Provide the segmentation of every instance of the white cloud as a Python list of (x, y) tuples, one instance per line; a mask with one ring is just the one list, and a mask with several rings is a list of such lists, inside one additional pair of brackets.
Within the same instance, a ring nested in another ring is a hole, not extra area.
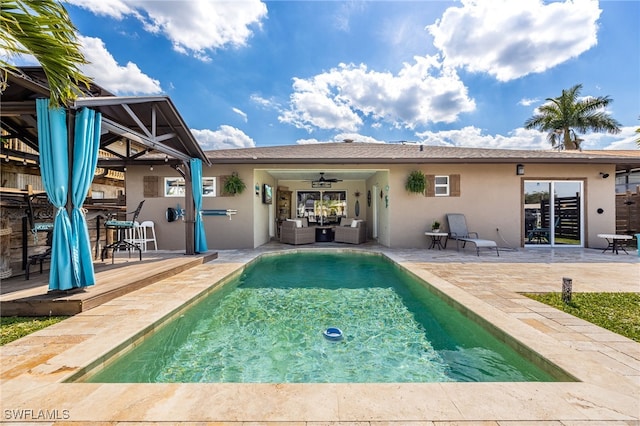
[(208, 51), (220, 48), (244, 46), (252, 34), (251, 26), (260, 26), (260, 21), (266, 17), (267, 13), (266, 5), (258, 0), (226, 1), (194, 0), (177, 2), (173, 1), (141, 0), (70, 0), (67, 2), (86, 9), (96, 14), (106, 15), (118, 19), (131, 15), (141, 21), (147, 31), (164, 35), (173, 43), (174, 50), (185, 54), (189, 54), (203, 61), (209, 61)]
[(374, 143), (386, 143), (372, 137), (355, 133), (341, 133), (334, 136), (333, 139), (325, 140), (320, 140), (315, 138), (303, 139), (298, 139), (295, 144), (317, 144), (321, 143), (342, 142), (349, 139), (355, 142)]
[(86, 9), (97, 15), (107, 16), (116, 19), (122, 19), (127, 15), (131, 14), (136, 15), (135, 8), (129, 6), (130, 1), (122, 0), (64, 0), (65, 3)]
[(278, 119), (282, 122), (292, 124), (299, 128), (303, 128), (310, 132), (316, 129), (333, 129), (348, 132), (354, 132), (362, 126), (364, 117), (372, 118), (374, 127), (381, 122), (391, 123), (392, 127), (412, 129), (433, 122), (454, 122), (461, 113), (473, 111), (476, 103), (468, 97), (467, 89), (454, 70), (442, 67), (437, 57), (415, 57), (415, 64), (405, 64), (401, 71), (396, 75), (386, 72), (369, 71), (363, 63), (360, 66), (341, 64), (336, 68), (308, 79), (295, 78), (293, 86), (294, 91), (290, 98), (290, 109), (282, 112)]
[(336, 3), (336, 10), (334, 16), (334, 27), (338, 30), (344, 32), (349, 32), (350, 28), (350, 22), (351, 16), (355, 14), (362, 13), (365, 8), (365, 2), (359, 2), (349, 1), (347, 2), (342, 2)]
[(582, 144), (582, 148), (586, 150), (593, 149), (618, 150), (638, 150), (638, 155), (640, 158), (640, 150), (635, 141), (638, 139), (639, 135), (635, 132), (638, 127), (621, 127), (621, 131), (619, 134), (615, 135), (604, 133), (592, 133), (581, 136), (585, 140)]
[(335, 135), (332, 142), (343, 142), (346, 140), (351, 140), (355, 142), (372, 143), (385, 143), (385, 141), (382, 141), (370, 136), (354, 133), (340, 133)]
[(217, 131), (206, 129), (201, 130), (197, 129), (191, 129), (192, 133), (201, 146), (203, 150), (225, 149), (240, 148), (250, 148), (255, 147), (255, 141), (243, 132), (243, 131), (228, 125), (221, 125)]
[(85, 57), (90, 63), (81, 67), (82, 72), (88, 76), (93, 78), (96, 83), (102, 87), (118, 95), (127, 94), (133, 94), (137, 95), (146, 94), (156, 94), (162, 92), (159, 81), (151, 78), (142, 72), (136, 64), (129, 62), (124, 66), (120, 66), (113, 57), (107, 50), (102, 40), (96, 38), (80, 36), (79, 39), (82, 45), (81, 50)]
[(252, 94), (250, 97), (251, 101), (266, 109), (279, 109), (280, 105), (275, 101), (271, 99), (267, 99), (257, 94)]
[[(468, 126), (458, 130), (440, 131), (435, 132), (429, 131), (415, 133), (422, 144), (429, 145), (498, 149), (552, 150), (551, 146), (547, 139), (547, 134), (536, 130), (527, 130), (523, 128), (514, 129), (506, 135), (491, 135), (483, 134), (483, 130), (472, 126)], [(614, 135), (603, 133), (591, 133), (579, 136), (584, 140), (582, 144), (582, 150), (597, 150), (601, 149), (612, 150), (637, 150), (638, 146), (634, 143), (638, 136), (635, 132), (636, 127), (623, 127), (620, 134)], [(637, 154), (640, 156), (640, 149)]]
[(540, 0), (462, 0), (462, 7), (450, 7), (436, 23), (427, 27), (434, 38), (434, 45), (443, 53), (445, 64), (455, 67), (463, 67), (472, 72), (486, 72), (501, 81), (508, 81), (533, 73), (540, 73), (581, 54), (597, 44), (597, 21), (601, 13), (597, 0), (577, 0), (545, 4)]
[(526, 106), (530, 106), (535, 103), (539, 102), (539, 99), (535, 98), (531, 99), (527, 98), (522, 98), (518, 103), (518, 105)]
[(535, 130), (526, 130), (522, 128), (515, 129), (506, 136), (500, 135), (488, 135), (482, 134), (482, 129), (471, 126), (468, 126), (458, 130), (432, 132), (430, 131), (415, 133), (419, 137), (422, 144), (430, 145), (498, 149), (548, 150), (552, 148), (546, 139), (546, 135)]
[(242, 117), (245, 123), (248, 121), (248, 117), (246, 113), (239, 109), (234, 107), (232, 107), (232, 111)]

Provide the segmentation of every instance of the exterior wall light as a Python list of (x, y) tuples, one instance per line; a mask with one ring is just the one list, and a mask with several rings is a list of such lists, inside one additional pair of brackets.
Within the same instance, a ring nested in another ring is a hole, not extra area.
[(521, 176), (525, 174), (524, 164), (517, 164), (516, 167), (516, 175)]
[(603, 180), (604, 179), (605, 179), (609, 177), (609, 174), (608, 173), (600, 172), (599, 174)]

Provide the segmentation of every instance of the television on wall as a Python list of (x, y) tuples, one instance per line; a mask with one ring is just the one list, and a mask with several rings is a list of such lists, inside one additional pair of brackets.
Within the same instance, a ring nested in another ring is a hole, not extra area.
[(264, 204), (272, 204), (273, 200), (273, 189), (271, 185), (267, 184), (263, 184), (263, 200), (262, 200)]

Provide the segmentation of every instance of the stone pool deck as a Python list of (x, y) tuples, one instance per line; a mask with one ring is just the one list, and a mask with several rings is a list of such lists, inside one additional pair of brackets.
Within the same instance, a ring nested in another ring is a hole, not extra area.
[[(359, 246), (324, 244), (300, 248), (273, 243), (254, 250), (218, 251), (218, 258), (122, 296), (0, 348), (0, 422), (24, 424), (182, 424), (322, 426), (327, 425), (404, 425), (413, 426), (440, 425), (550, 425), (583, 426), (640, 424), (640, 344), (520, 295), (524, 292), (560, 291), (563, 276), (572, 278), (574, 292), (640, 292), (640, 261), (635, 252), (620, 256), (589, 249), (522, 249), (501, 253), (500, 257), (485, 252), (478, 257), (470, 251), (458, 253), (454, 250), (392, 250), (370, 244)], [(380, 251), (434, 286), (472, 316), (480, 316), (502, 332), (515, 337), (523, 348), (531, 349), (579, 381), (555, 383), (444, 383), (422, 384), (114, 384), (66, 383), (69, 379), (80, 376), (91, 367), (97, 367), (115, 353), (153, 330), (161, 319), (178, 314), (183, 303), (194, 299), (260, 254), (280, 250), (311, 250), (319, 248)]]

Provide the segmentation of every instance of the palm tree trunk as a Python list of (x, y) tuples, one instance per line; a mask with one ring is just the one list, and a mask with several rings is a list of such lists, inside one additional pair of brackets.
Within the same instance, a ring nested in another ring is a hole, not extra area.
[(576, 150), (577, 146), (575, 142), (571, 137), (571, 133), (569, 128), (567, 127), (563, 129), (564, 133), (564, 144), (565, 150)]

